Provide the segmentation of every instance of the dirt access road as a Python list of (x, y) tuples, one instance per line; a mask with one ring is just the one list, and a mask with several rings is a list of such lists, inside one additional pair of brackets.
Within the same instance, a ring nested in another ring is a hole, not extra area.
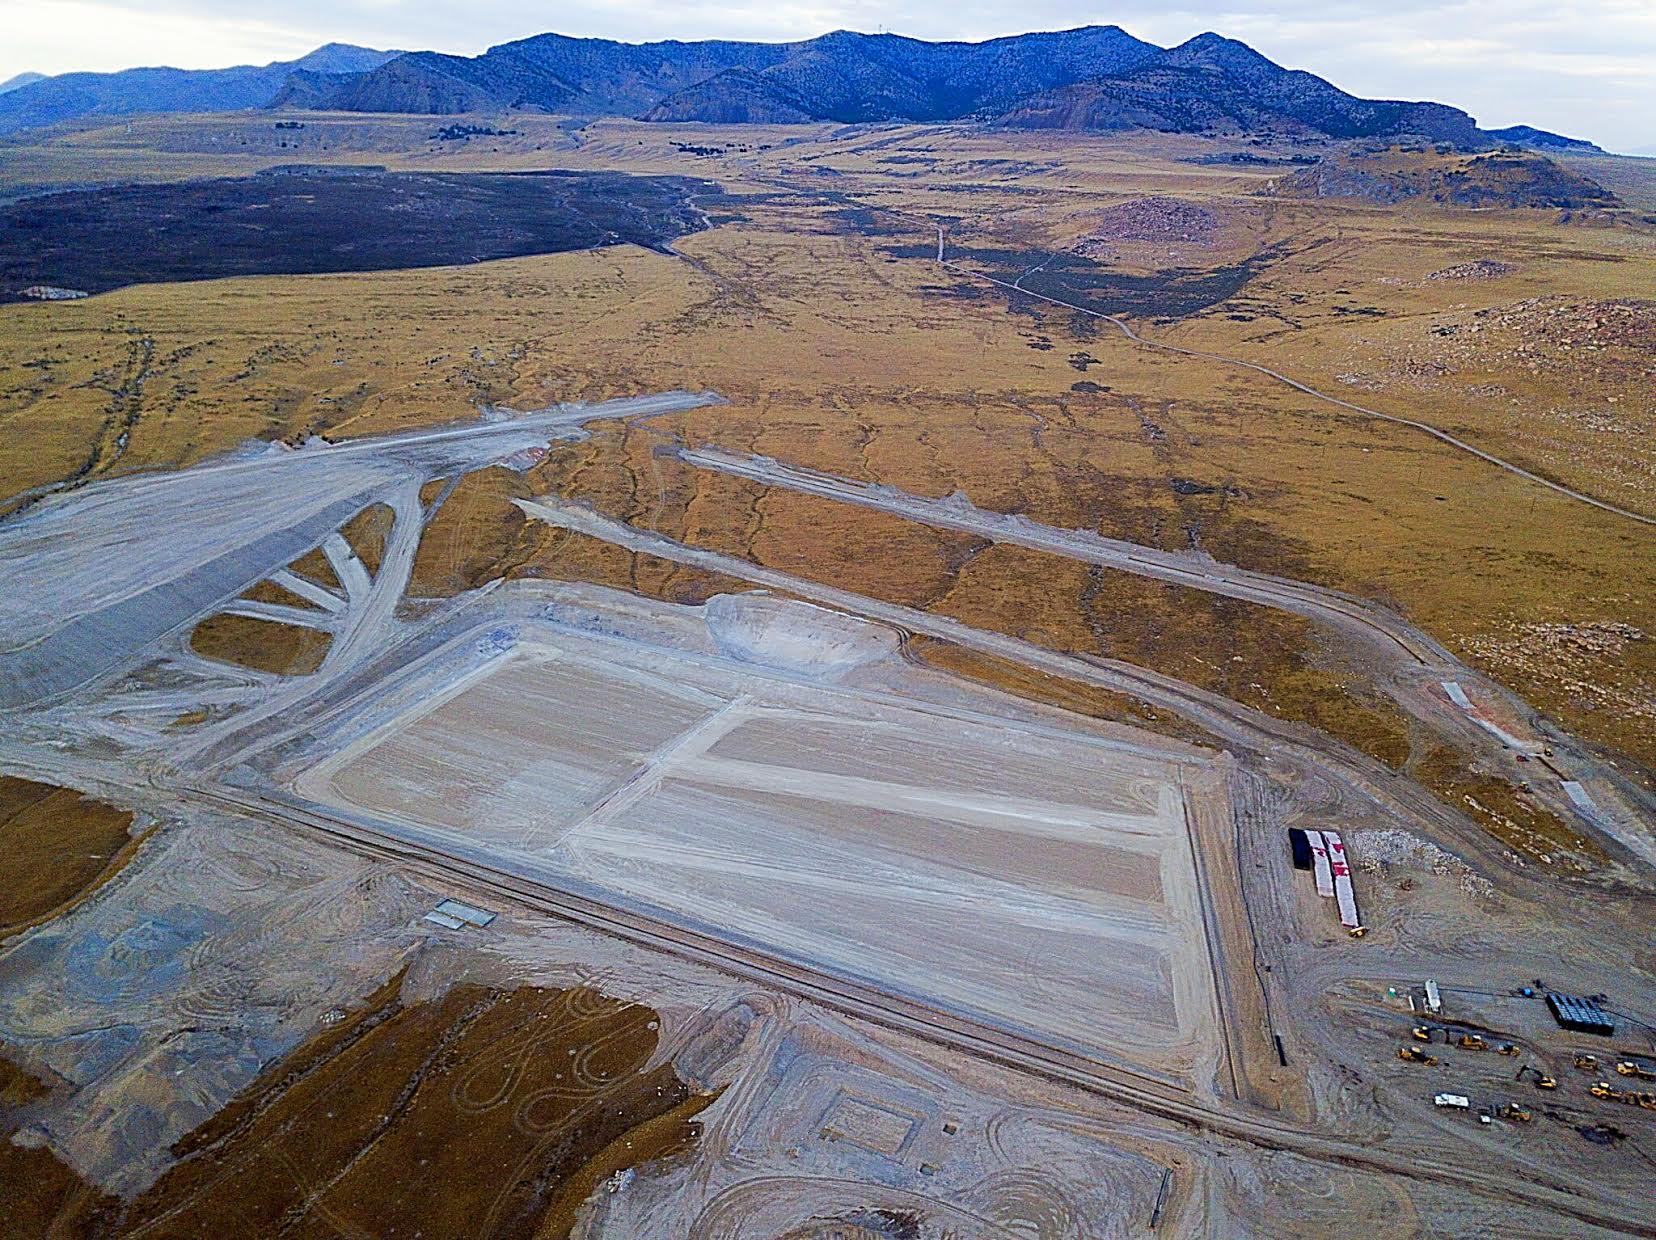
[(1016, 294), (1058, 306), (1093, 319), (1110, 323), (1132, 342), (1143, 347), (1252, 371), (1328, 404), (1367, 417), (1413, 429), (1519, 477), (1571, 499), (1647, 526), (1656, 527), (1656, 517), (1636, 512), (1579, 491), (1514, 464), (1427, 423), (1378, 411), (1324, 392), (1262, 364), (1207, 351), (1191, 349), (1141, 336), (1126, 320), (1104, 312), (1020, 287), (1019, 282), (1003, 280), (956, 262), (946, 257), (946, 231), (944, 225), (928, 217), (916, 217), (886, 206), (879, 209), (910, 218), (921, 218), (937, 232), (936, 262), (950, 271), (990, 284)]
[[(1478, 723), (1479, 716), (1459, 706), (1439, 688), (1447, 682), (1522, 719), (1534, 715), (1520, 699), (1465, 664), (1434, 639), (1388, 609), (1343, 592), (1240, 568), (1205, 556), (1178, 553), (1104, 537), (1092, 531), (1054, 528), (1021, 516), (984, 511), (959, 494), (935, 501), (888, 486), (866, 484), (759, 456), (743, 456), (707, 447), (677, 451), (678, 458), (690, 465), (878, 511), (929, 525), (1293, 612), (1364, 645), (1377, 668), (1376, 685), (1413, 718), (1506, 766), (1515, 745), (1529, 757), (1549, 749), (1555, 781), (1541, 785), (1550, 809), (1582, 817), (1589, 825), (1612, 832), (1620, 843), (1648, 862), (1656, 863), (1656, 840), (1641, 825), (1641, 817), (1656, 817), (1656, 800), (1544, 720), (1534, 720), (1546, 738), (1527, 742)], [(1566, 781), (1590, 788), (1591, 812), (1566, 792)], [(1604, 813), (1606, 805), (1620, 806), (1619, 812)]]

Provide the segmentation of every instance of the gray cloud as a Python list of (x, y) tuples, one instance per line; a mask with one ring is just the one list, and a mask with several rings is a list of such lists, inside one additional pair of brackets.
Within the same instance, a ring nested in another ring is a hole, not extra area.
[(919, 37), (976, 39), (1026, 30), (1112, 22), (1150, 41), (1169, 45), (1207, 29), (1243, 39), (1282, 64), (1311, 70), (1352, 92), (1372, 96), (1436, 99), (1466, 108), (1488, 126), (1527, 123), (1583, 136), (1624, 151), (1656, 146), (1656, 2), (1641, 0), (1191, 0), (1167, 5), (1135, 0), (1102, 8), (1069, 0), (927, 0), (892, 3), (857, 0), (571, 0), (554, 8), (527, 0), (472, 0), (460, 6), (423, 0), (289, 0), (276, 8), (254, 0), (10, 0), (9, 46), (0, 50), (0, 78), (24, 69), (111, 68), (157, 58), (191, 66), (281, 58), (328, 40), (465, 53), (546, 30), (632, 40), (712, 37), (784, 40), (808, 37), (834, 28), (883, 29)]

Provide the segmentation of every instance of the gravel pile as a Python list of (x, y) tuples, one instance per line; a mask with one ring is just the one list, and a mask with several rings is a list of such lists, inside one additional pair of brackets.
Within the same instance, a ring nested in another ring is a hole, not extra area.
[(1419, 870), (1457, 879), (1462, 890), (1469, 896), (1486, 899), (1494, 894), (1493, 885), (1458, 857), (1429, 842), (1396, 828), (1361, 832), (1355, 850), (1359, 870), (1376, 875), (1382, 874), (1388, 866)]

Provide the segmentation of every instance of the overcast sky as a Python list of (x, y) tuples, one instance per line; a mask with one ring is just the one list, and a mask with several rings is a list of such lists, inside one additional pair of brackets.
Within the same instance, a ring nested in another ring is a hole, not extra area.
[(572, 0), (555, 6), (523, 0), (128, 0), (4, 0), (4, 40), (0, 40), (0, 80), (25, 70), (55, 73), (161, 64), (195, 68), (289, 59), (327, 41), (473, 54), (493, 44), (546, 31), (631, 40), (716, 37), (771, 40), (800, 39), (838, 28), (973, 40), (1029, 30), (1113, 23), (1148, 41), (1169, 45), (1209, 29), (1243, 40), (1285, 66), (1308, 69), (1361, 96), (1434, 99), (1466, 108), (1487, 128), (1524, 122), (1594, 140), (1615, 150), (1656, 152), (1656, 0), (1192, 0), (1163, 6), (1148, 0), (1106, 5), (1063, 0)]

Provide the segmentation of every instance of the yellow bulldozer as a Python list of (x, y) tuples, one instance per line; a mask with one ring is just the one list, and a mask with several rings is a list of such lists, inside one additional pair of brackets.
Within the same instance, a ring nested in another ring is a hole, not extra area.
[(1644, 1109), (1656, 1111), (1656, 1092), (1624, 1090), (1617, 1089), (1607, 1081), (1598, 1081), (1588, 1091), (1595, 1097), (1624, 1104), (1638, 1106)]
[(1421, 1048), (1412, 1046), (1405, 1046), (1398, 1049), (1397, 1054), (1398, 1058), (1405, 1061), (1424, 1064), (1429, 1066), (1436, 1065), (1439, 1061), (1436, 1056), (1431, 1055)]

